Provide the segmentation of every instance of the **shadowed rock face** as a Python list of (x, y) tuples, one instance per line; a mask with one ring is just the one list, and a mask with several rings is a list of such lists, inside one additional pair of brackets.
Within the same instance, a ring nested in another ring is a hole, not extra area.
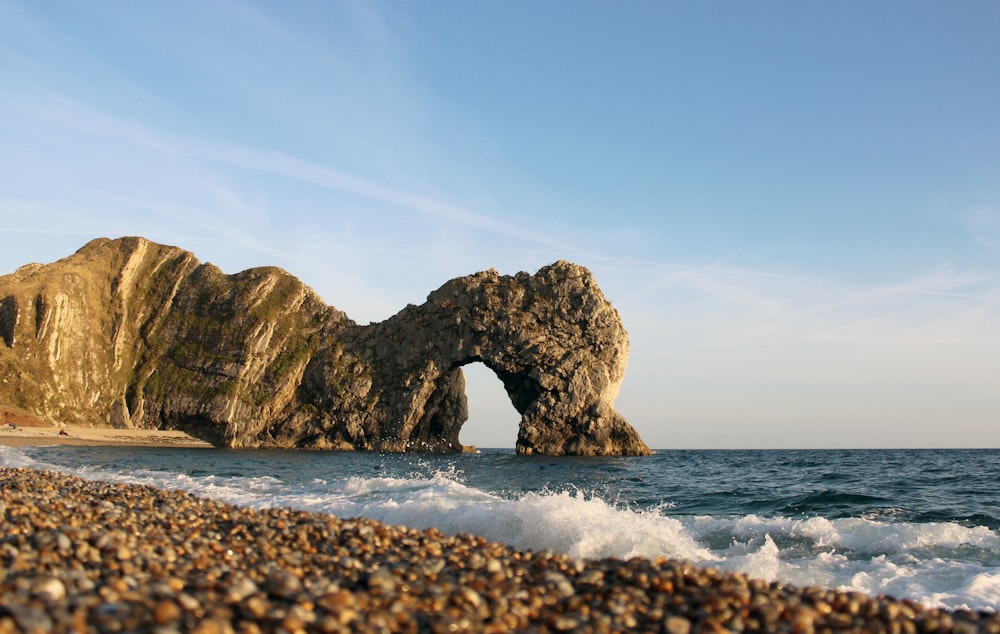
[(411, 305), (383, 322), (361, 326), (325, 303), (310, 289), (280, 268), (259, 268), (228, 276), (185, 251), (136, 238), (94, 240), (72, 256), (50, 265), (28, 265), (0, 279), (0, 402), (21, 407), (39, 416), (79, 424), (182, 429), (220, 446), (396, 451), (462, 451), (458, 433), (468, 416), (462, 365), (481, 361), (499, 377), (521, 419), (516, 449), (521, 454), (644, 455), (650, 451), (613, 405), (628, 360), (628, 339), (620, 319), (585, 268), (561, 260), (530, 275), (501, 276), (492, 270), (452, 280), (430, 294), (423, 305)]

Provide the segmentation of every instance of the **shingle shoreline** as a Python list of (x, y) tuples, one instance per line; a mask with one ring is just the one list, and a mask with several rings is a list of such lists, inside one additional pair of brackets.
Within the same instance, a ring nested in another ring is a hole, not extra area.
[(64, 474), (25, 469), (0, 469), (0, 634), (11, 631), (100, 632), (417, 632), (724, 632), (728, 631), (795, 632), (1000, 632), (1000, 615), (929, 609), (915, 603), (818, 588), (799, 589), (672, 560), (616, 559), (578, 561), (563, 555), (518, 550), (471, 535), (447, 536), (434, 529), (420, 531), (364, 519), (346, 519), (285, 509), (252, 510), (153, 487), (87, 481)]

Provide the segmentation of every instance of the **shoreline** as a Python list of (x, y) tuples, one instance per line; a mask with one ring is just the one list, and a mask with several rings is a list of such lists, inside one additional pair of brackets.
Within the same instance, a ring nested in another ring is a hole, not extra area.
[(73, 445), (82, 446), (132, 446), (157, 447), (213, 448), (211, 444), (178, 430), (147, 430), (88, 427), (71, 425), (60, 426), (24, 425), (9, 426), (0, 424), (0, 446), (18, 447), (23, 446)]
[(1000, 614), (930, 609), (918, 603), (822, 588), (796, 588), (669, 559), (581, 560), (547, 552), (522, 551), (472, 535), (447, 536), (435, 529), (416, 530), (365, 519), (348, 519), (281, 508), (254, 510), (155, 487), (90, 481), (64, 474), (30, 469), (0, 468), (0, 515), (6, 520), (0, 538), (0, 631), (262, 632), (283, 629), (290, 632), (442, 631), (503, 632), (512, 630), (594, 632), (639, 631), (657, 632), (794, 631), (1000, 632)]

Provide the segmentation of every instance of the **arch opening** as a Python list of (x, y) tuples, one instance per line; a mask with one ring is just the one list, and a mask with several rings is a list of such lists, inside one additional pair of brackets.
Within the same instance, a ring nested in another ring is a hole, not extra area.
[(459, 437), (463, 445), (481, 448), (515, 448), (518, 435), (521, 416), (515, 408), (501, 378), (491, 369), (481, 362), (476, 361), (462, 366), (466, 382), (466, 394), (468, 402), (468, 418), (462, 426)]

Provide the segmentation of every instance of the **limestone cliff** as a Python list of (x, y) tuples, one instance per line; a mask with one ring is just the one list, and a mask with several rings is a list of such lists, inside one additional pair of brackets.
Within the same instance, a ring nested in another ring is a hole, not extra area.
[(501, 276), (492, 270), (450, 280), (419, 306), (411, 305), (383, 322), (362, 326), (327, 304), (296, 278), (277, 268), (258, 268), (230, 275), (180, 249), (138, 238), (96, 239), (71, 256), (50, 265), (28, 265), (0, 278), (0, 403), (22, 408), (43, 418), (79, 424), (180, 429), (220, 446), (396, 451), (460, 451), (459, 431), (468, 416), (462, 365), (480, 361), (497, 373), (521, 418), (516, 450), (521, 454), (646, 455), (650, 450), (613, 406), (627, 364), (628, 340), (620, 319), (585, 268), (561, 260), (530, 275)]

